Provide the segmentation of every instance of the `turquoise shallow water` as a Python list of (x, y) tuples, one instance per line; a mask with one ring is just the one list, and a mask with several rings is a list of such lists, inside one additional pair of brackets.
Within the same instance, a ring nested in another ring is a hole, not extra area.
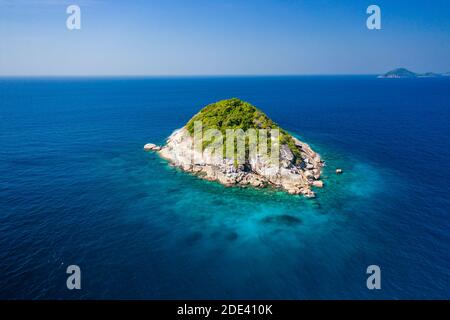
[[(368, 77), (179, 78), (119, 79), (5, 79), (1, 80), (0, 185), (0, 298), (162, 298), (266, 298), (279, 299), (354, 298), (448, 298), (449, 276), (449, 197), (445, 191), (450, 175), (448, 166), (444, 161), (449, 155), (448, 129), (450, 80), (420, 79), (391, 82)], [(173, 130), (182, 126), (199, 108), (208, 102), (236, 96), (255, 104), (282, 126), (310, 144), (326, 162), (323, 176), (326, 187), (317, 191), (317, 198), (309, 200), (274, 190), (228, 188), (213, 182), (207, 182), (174, 169), (156, 155), (144, 152), (141, 147), (148, 142), (162, 143)], [(67, 291), (65, 267), (75, 263), (82, 268), (82, 291)], [(366, 267), (372, 264), (380, 265), (382, 272), (382, 290), (372, 292), (366, 288)], [(339, 166), (345, 173), (337, 176), (334, 172)]]

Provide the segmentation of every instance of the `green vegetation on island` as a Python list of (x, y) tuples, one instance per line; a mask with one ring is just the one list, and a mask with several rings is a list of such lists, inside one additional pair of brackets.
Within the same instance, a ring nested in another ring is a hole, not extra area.
[[(186, 127), (192, 137), (194, 133), (194, 123), (201, 120), (203, 130), (213, 129), (217, 129), (225, 136), (227, 129), (241, 129), (246, 132), (249, 129), (279, 129), (279, 141), (281, 145), (287, 145), (296, 158), (300, 160), (302, 156), (291, 135), (271, 120), (267, 115), (257, 108), (249, 103), (236, 98), (216, 102), (208, 105), (188, 121)], [(205, 148), (209, 141), (204, 143)], [(270, 147), (270, 139), (268, 139), (268, 144)], [(249, 148), (247, 144), (246, 149)]]

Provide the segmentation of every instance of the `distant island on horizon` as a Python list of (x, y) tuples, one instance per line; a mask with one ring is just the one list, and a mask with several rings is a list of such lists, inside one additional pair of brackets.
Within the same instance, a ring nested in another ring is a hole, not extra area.
[(378, 78), (422, 78), (435, 77), (450, 76), (450, 72), (442, 73), (435, 73), (431, 72), (421, 73), (416, 73), (405, 68), (396, 68), (384, 74), (378, 76)]

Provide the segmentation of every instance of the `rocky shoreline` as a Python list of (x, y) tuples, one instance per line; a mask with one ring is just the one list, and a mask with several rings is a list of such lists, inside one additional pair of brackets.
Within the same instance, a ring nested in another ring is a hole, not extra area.
[(272, 187), (282, 189), (291, 194), (300, 194), (308, 198), (316, 197), (312, 187), (323, 188), (323, 182), (320, 178), (324, 162), (317, 153), (312, 150), (309, 145), (293, 137), (295, 146), (301, 155), (301, 159), (297, 159), (291, 149), (286, 145), (280, 145), (280, 153), (279, 166), (275, 166), (259, 155), (249, 159), (244, 164), (236, 166), (232, 160), (202, 155), (193, 148), (193, 139), (187, 129), (184, 127), (171, 133), (164, 146), (158, 146), (154, 144), (145, 144), (144, 150), (156, 152), (163, 158), (169, 161), (172, 165), (180, 168), (184, 171), (191, 173), (210, 181), (216, 181), (227, 186), (251, 186), (257, 188)]

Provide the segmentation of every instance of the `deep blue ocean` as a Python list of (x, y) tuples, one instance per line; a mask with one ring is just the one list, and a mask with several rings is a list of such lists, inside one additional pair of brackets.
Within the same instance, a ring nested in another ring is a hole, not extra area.
[[(0, 78), (0, 298), (67, 299), (184, 299), (189, 298), (234, 299), (383, 299), (450, 298), (450, 78), (378, 79), (374, 76), (306, 76), (298, 77), (51, 78)], [(259, 107), (281, 126), (298, 136), (319, 152), (326, 163), (323, 189), (318, 190), (316, 200), (269, 190), (228, 188), (213, 182), (206, 182), (170, 167), (156, 155), (142, 151), (145, 143), (163, 143), (173, 130), (181, 127), (202, 107), (215, 101), (236, 96)], [(71, 264), (80, 265), (82, 290), (66, 289), (66, 267)], [(368, 290), (366, 268), (373, 264), (381, 267), (381, 290)], [(335, 175), (336, 167), (345, 170), (342, 175)]]

